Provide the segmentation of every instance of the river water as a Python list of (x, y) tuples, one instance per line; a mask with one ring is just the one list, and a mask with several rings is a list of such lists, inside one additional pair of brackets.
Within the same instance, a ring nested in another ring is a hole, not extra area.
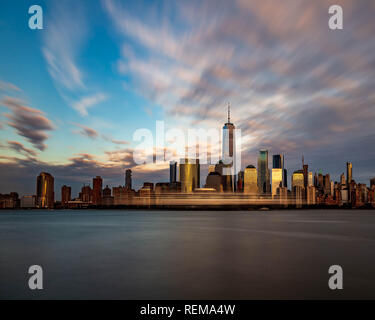
[[(47, 211), (4, 211), (0, 212), (0, 299), (240, 299), (310, 299), (375, 298), (375, 211), (357, 210), (316, 210), (250, 211), (217, 212), (213, 211), (77, 210)], [(28, 286), (28, 268), (32, 265), (40, 265), (43, 269), (43, 290), (30, 290)], [(329, 275), (328, 270), (331, 265), (340, 265), (343, 270), (343, 290), (330, 290), (328, 286)]]

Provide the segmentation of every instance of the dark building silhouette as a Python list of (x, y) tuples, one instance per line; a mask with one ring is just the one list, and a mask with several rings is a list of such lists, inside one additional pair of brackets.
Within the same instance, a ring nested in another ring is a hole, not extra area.
[(64, 185), (61, 189), (61, 202), (63, 206), (66, 206), (67, 204), (71, 199), (71, 187), (69, 186)]
[(125, 187), (126, 189), (131, 190), (132, 188), (132, 171), (129, 169), (127, 169), (125, 173)]
[(37, 199), (37, 207), (42, 208), (53, 208), (54, 206), (54, 179), (52, 175), (48, 173), (44, 172), (41, 172), (37, 179), (36, 193)]
[(110, 189), (107, 184), (106, 186), (103, 190), (103, 194), (102, 203), (103, 206), (110, 206), (114, 205), (114, 197), (112, 195), (111, 189)]
[(107, 184), (106, 186), (103, 190), (103, 198), (106, 197), (111, 196), (111, 190), (108, 186)]
[(170, 164), (170, 183), (174, 183), (177, 182), (177, 162), (175, 161), (171, 161)]
[(258, 158), (258, 186), (259, 192), (265, 194), (269, 194), (270, 192), (270, 175), (268, 165), (268, 150), (260, 150)]
[(93, 178), (93, 184), (92, 197), (92, 201), (93, 205), (101, 205), (102, 203), (102, 179), (100, 176), (96, 176), (98, 177)]
[(90, 186), (85, 186), (85, 185), (81, 188), (81, 192), (79, 194), (79, 199), (83, 202), (88, 203), (92, 202), (92, 190)]
[(285, 160), (284, 155), (280, 154), (276, 154), (278, 155), (273, 155), (273, 168), (276, 169), (283, 169), (283, 187), (287, 187), (287, 169), (285, 169)]

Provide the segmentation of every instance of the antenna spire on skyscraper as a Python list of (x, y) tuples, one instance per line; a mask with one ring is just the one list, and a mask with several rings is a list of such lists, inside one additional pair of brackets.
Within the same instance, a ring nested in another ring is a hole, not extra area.
[(230, 123), (230, 102), (228, 102), (228, 123)]

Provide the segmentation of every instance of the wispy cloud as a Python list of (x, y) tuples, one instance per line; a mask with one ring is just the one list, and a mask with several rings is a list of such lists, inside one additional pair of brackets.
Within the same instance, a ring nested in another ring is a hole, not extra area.
[(92, 139), (96, 139), (99, 135), (99, 133), (95, 130), (87, 126), (81, 124), (75, 123), (74, 125), (80, 128), (80, 130), (74, 130), (73, 132)]
[[(148, 99), (164, 108), (169, 118), (174, 124), (213, 127), (218, 127), (226, 118), (226, 102), (230, 101), (232, 105), (232, 119), (244, 135), (246, 156), (249, 160), (262, 147), (270, 148), (274, 152), (282, 151), (298, 158), (303, 151), (312, 155), (348, 149), (348, 158), (351, 144), (363, 145), (373, 134), (373, 124), (375, 120), (375, 67), (374, 53), (375, 47), (375, 33), (371, 32), (374, 7), (371, 1), (337, 1), (344, 9), (347, 18), (344, 32), (330, 32), (327, 25), (328, 17), (328, 4), (324, 1), (297, 0), (289, 3), (274, 0), (258, 1), (195, 1), (163, 2), (163, 5), (131, 6), (115, 0), (103, 0), (103, 6), (111, 18), (117, 31), (122, 38), (122, 57), (118, 63), (118, 71), (132, 78), (134, 88)], [(369, 150), (362, 157), (373, 158)], [(350, 133), (350, 138), (343, 139), (344, 133)]]
[(102, 93), (98, 93), (87, 83), (92, 70), (86, 71), (81, 67), (80, 62), (82, 51), (87, 42), (89, 25), (89, 20), (87, 16), (87, 9), (76, 1), (69, 0), (61, 2), (54, 2), (49, 19), (48, 27), (44, 33), (43, 44), (42, 50), (47, 64), (49, 73), (54, 81), (56, 88), (64, 100), (69, 105), (83, 116), (87, 116), (89, 108), (105, 100), (106, 96)]
[(73, 108), (79, 112), (82, 116), (87, 116), (88, 114), (88, 109), (106, 100), (107, 98), (106, 94), (100, 93), (96, 93), (98, 94), (87, 96), (82, 98), (78, 101), (73, 103)]
[(14, 91), (21, 92), (22, 90), (18, 87), (12, 83), (3, 81), (0, 81), (0, 92), (5, 91), (3, 92), (10, 91)]
[(24, 137), (36, 148), (42, 151), (46, 149), (46, 144), (44, 143), (48, 138), (47, 132), (55, 129), (53, 124), (45, 115), (41, 110), (35, 109), (28, 106), (20, 99), (9, 97), (4, 97), (0, 102), (3, 105), (13, 112), (4, 115), (10, 120), (6, 123), (10, 126), (13, 127), (20, 136)]
[(86, 18), (81, 7), (71, 1), (64, 1), (64, 3), (60, 2), (54, 2), (49, 21), (48, 27), (44, 33), (44, 38), (43, 53), (47, 63), (49, 73), (57, 84), (69, 89), (79, 89), (84, 87), (83, 74), (77, 62), (79, 52), (85, 40), (87, 33)]
[(7, 141), (8, 147), (13, 150), (19, 153), (24, 154), (28, 156), (31, 156), (36, 157), (38, 153), (33, 150), (25, 147), (24, 146), (22, 143), (15, 141)]

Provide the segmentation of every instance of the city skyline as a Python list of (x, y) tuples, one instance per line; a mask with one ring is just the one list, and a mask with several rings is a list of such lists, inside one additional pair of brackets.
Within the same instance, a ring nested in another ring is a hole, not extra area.
[[(45, 29), (34, 32), (27, 27), (27, 11), (30, 1), (18, 1), (16, 5), (6, 2), (0, 14), (0, 35), (9, 48), (0, 52), (0, 193), (17, 191), (21, 194), (35, 194), (34, 178), (42, 171), (49, 172), (55, 177), (55, 189), (67, 184), (72, 187), (72, 194), (77, 194), (82, 185), (99, 174), (111, 186), (122, 184), (122, 172), (127, 168), (133, 169), (133, 185), (138, 190), (144, 181), (168, 181), (169, 162), (159, 166), (143, 166), (133, 164), (131, 153), (136, 145), (132, 139), (133, 131), (143, 127), (154, 131), (156, 120), (164, 120), (167, 126), (186, 128), (192, 126), (221, 128), (227, 116), (227, 100), (232, 104), (231, 121), (242, 130), (244, 147), (242, 169), (251, 164), (257, 166), (258, 149), (266, 149), (273, 154), (285, 154), (289, 186), (291, 174), (300, 167), (302, 153), (308, 161), (310, 171), (330, 173), (332, 179), (338, 181), (347, 161), (353, 162), (355, 181), (368, 184), (375, 173), (373, 164), (375, 159), (373, 125), (375, 120), (374, 103), (374, 34), (370, 28), (372, 16), (367, 6), (375, 6), (371, 1), (352, 2), (336, 1), (343, 6), (346, 18), (344, 31), (329, 31), (327, 26), (328, 8), (324, 1), (293, 3), (293, 11), (287, 3), (279, 8), (280, 12), (266, 10), (274, 1), (266, 1), (261, 4), (254, 1), (222, 1), (201, 3), (197, 1), (124, 3), (118, 1), (80, 2), (40, 1), (44, 11)], [(201, 165), (201, 177), (209, 170)], [(268, 167), (272, 169), (272, 157), (269, 155)]]

